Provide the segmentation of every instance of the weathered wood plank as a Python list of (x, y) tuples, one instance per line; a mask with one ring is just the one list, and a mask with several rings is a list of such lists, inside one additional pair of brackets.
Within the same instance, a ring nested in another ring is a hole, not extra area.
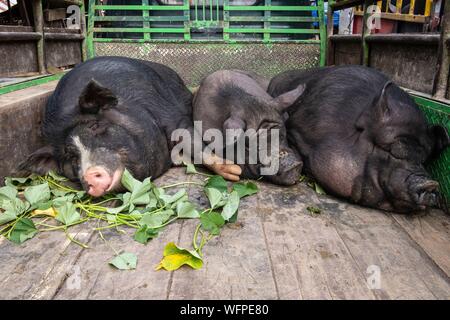
[(425, 214), (415, 215), (407, 215), (393, 214), (393, 217), (411, 237), (414, 241), (418, 243), (422, 248), (445, 273), (450, 277), (450, 217), (439, 210), (433, 210)]
[[(54, 232), (40, 233), (34, 238), (21, 245), (17, 245), (10, 242), (4, 238), (0, 238), (0, 299), (20, 299), (51, 298), (53, 294), (63, 279), (70, 270), (71, 263), (73, 263), (83, 248), (73, 244), (68, 240), (63, 232), (56, 231)], [(80, 241), (86, 241), (91, 234), (80, 226), (76, 226), (70, 229), (71, 235)]]
[[(211, 240), (203, 249), (205, 259), (203, 268), (197, 271), (183, 267), (174, 273), (169, 296), (170, 299), (275, 299), (279, 298), (273, 277), (273, 273), (264, 237), (261, 221), (255, 209), (258, 201), (258, 197), (251, 197), (242, 200), (239, 213), (238, 222), (224, 227), (220, 236)], [(184, 221), (184, 223), (179, 244), (184, 247), (191, 247), (192, 240), (197, 221)], [(191, 190), (191, 196), (199, 201), (199, 205), (206, 206), (206, 199), (199, 188)]]
[(373, 292), (379, 299), (450, 299), (450, 284), (449, 279), (435, 264), (430, 258), (392, 218), (390, 214), (375, 210), (366, 209), (348, 204), (343, 204), (343, 209), (340, 214), (330, 215), (332, 222), (351, 253), (361, 272), (369, 272), (368, 267), (373, 266), (379, 267), (381, 279), (381, 285), (379, 289), (374, 289)]
[[(365, 278), (356, 265), (350, 253), (332, 225), (328, 220), (328, 215), (335, 214), (338, 203), (334, 202), (329, 205), (321, 204), (313, 190), (301, 185), (289, 188), (281, 188), (261, 184), (261, 191), (256, 211), (262, 214), (267, 243), (271, 253), (275, 277), (281, 299), (374, 299), (372, 292), (367, 288)], [(306, 211), (308, 206), (321, 207), (323, 214), (313, 216)]]

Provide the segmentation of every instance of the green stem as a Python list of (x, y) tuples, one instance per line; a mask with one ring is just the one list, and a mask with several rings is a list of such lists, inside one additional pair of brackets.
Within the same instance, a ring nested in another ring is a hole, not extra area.
[(71, 192), (76, 193), (81, 191), (79, 190), (77, 190), (64, 186), (61, 185), (52, 180), (48, 179), (46, 181), (51, 184), (57, 187), (58, 188), (68, 192)]
[(114, 253), (117, 257), (119, 254), (119, 252), (105, 239), (101, 231), (99, 229), (99, 234), (101, 238)]
[(202, 224), (198, 224), (194, 233), (193, 241), (193, 245), (194, 249), (198, 252), (198, 248), (197, 243), (198, 233), (200, 229), (201, 225)]
[(72, 242), (86, 249), (90, 248), (87, 245), (80, 242), (76, 240), (76, 239), (71, 236), (70, 235), (67, 230), (67, 226), (64, 230), (67, 238)]
[(86, 222), (87, 221), (91, 219), (89, 217), (78, 221), (71, 224), (59, 226), (57, 226), (45, 229), (38, 229), (39, 233), (40, 232), (52, 231), (59, 230), (69, 227)]
[(175, 187), (182, 185), (190, 184), (203, 186), (204, 184), (197, 182), (186, 181), (186, 182), (175, 183), (175, 184), (165, 186), (161, 187), (161, 188), (165, 189)]
[(161, 228), (169, 224), (178, 219), (178, 217), (176, 217), (172, 219), (161, 225), (160, 226), (152, 227), (152, 229), (156, 229)]

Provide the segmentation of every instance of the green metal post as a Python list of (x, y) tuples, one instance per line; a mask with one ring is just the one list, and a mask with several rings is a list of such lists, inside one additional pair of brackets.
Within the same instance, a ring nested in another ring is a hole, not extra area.
[(95, 57), (94, 36), (94, 24), (95, 10), (96, 0), (89, 0), (88, 14), (88, 18), (87, 39), (87, 50), (88, 58), (92, 58)]
[(32, 4), (33, 10), (34, 22), (34, 26), (35, 32), (40, 33), (41, 38), (37, 42), (37, 56), (38, 70), (40, 74), (46, 74), (45, 61), (45, 54), (44, 47), (45, 43), (44, 36), (44, 20), (43, 15), (42, 4), (41, 0), (33, 0)]
[(87, 41), (86, 36), (87, 38), (86, 27), (86, 13), (84, 1), (81, 1), (79, 5), (80, 9), (80, 31), (83, 36), (83, 39), (81, 45), (82, 56), (82, 60), (85, 61), (87, 60)]
[[(335, 58), (334, 50), (334, 46), (332, 42), (331, 37), (333, 35), (334, 31), (333, 25), (327, 24), (327, 39), (326, 54), (327, 58), (326, 65), (334, 65), (335, 61), (334, 56)], [(333, 18), (335, 0), (329, 0), (328, 5), (327, 17), (328, 21)]]
[[(271, 11), (269, 10), (265, 10), (264, 13), (264, 29), (269, 30), (270, 30), (271, 25), (270, 21), (271, 15)], [(264, 41), (266, 42), (270, 42), (271, 38), (271, 34), (269, 33), (264, 33)], [(271, 0), (265, 0), (265, 6), (270, 6), (272, 5)]]
[(184, 14), (185, 19), (184, 26), (185, 31), (184, 32), (184, 39), (185, 41), (189, 41), (191, 40), (190, 25), (190, 4), (189, 0), (184, 0), (183, 3), (185, 7)]
[(363, 10), (363, 16), (362, 37), (361, 42), (362, 40), (361, 49), (361, 64), (367, 66), (369, 66), (369, 46), (366, 39), (366, 36), (370, 35), (371, 31), (367, 26), (367, 22), (370, 15), (368, 11), (369, 6), (373, 4), (375, 0), (366, 0), (364, 1)]
[[(143, 10), (143, 20), (144, 18), (143, 27), (145, 29), (150, 29), (150, 23), (146, 18), (148, 19), (150, 15), (149, 14), (149, 10)], [(145, 41), (147, 41), (151, 39), (150, 34), (149, 32), (145, 32), (143, 37)], [(142, 0), (142, 5), (147, 6), (149, 5), (149, 0)]]
[(228, 8), (229, 4), (229, 0), (224, 0), (223, 5), (224, 5), (223, 16), (224, 14), (223, 21), (223, 39), (224, 41), (228, 41), (230, 40), (230, 36), (228, 32), (224, 31), (227, 30), (228, 30), (230, 26), (229, 17), (230, 19), (229, 12), (229, 11), (225, 9)]
[[(325, 16), (324, 7), (324, 0), (318, 0), (317, 4), (318, 8), (319, 27), (320, 45), (320, 66), (324, 66), (326, 65), (327, 43), (327, 25), (326, 27), (325, 23), (324, 14)], [(330, 20), (330, 15), (328, 15), (328, 21), (329, 29), (333, 30), (333, 18), (332, 9), (330, 5), (328, 5), (328, 12), (331, 12), (331, 18)]]

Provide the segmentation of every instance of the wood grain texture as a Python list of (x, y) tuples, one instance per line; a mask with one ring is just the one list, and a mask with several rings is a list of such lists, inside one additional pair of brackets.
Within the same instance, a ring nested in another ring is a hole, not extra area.
[[(168, 242), (174, 242), (183, 247), (192, 248), (192, 239), (198, 220), (184, 220), (173, 223), (157, 238), (144, 245), (132, 240), (133, 230), (126, 230), (125, 234), (112, 230), (103, 233), (109, 244), (119, 251), (134, 252), (138, 257), (137, 270), (119, 272), (107, 263), (115, 256), (112, 249), (91, 230), (95, 225), (80, 225), (70, 229), (78, 240), (89, 243), (90, 250), (69, 243), (62, 232), (43, 233), (19, 246), (0, 239), (0, 299), (18, 298), (41, 299), (253, 299), (450, 299), (450, 282), (448, 274), (450, 267), (449, 217), (437, 211), (411, 216), (387, 213), (350, 204), (329, 196), (318, 195), (310, 188), (302, 184), (292, 187), (278, 187), (258, 181), (261, 191), (256, 195), (242, 200), (237, 222), (224, 227), (220, 236), (212, 239), (204, 248), (204, 266), (200, 271), (184, 267), (174, 272), (154, 271)], [(204, 182), (205, 176), (184, 174), (184, 168), (173, 168), (156, 182), (157, 186), (187, 181)], [(198, 185), (186, 185), (190, 198), (200, 208), (207, 207), (207, 199)], [(379, 289), (369, 289), (367, 281), (370, 276), (369, 266), (379, 266), (381, 283)], [(321, 214), (312, 214), (306, 209), (310, 206), (320, 208)], [(171, 193), (178, 191), (177, 187), (167, 191)]]

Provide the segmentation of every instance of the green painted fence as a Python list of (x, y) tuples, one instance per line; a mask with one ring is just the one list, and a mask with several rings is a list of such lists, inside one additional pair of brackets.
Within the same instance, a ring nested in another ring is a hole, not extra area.
[[(88, 23), (87, 44), (89, 58), (96, 55), (96, 43), (226, 43), (232, 45), (242, 43), (254, 43), (275, 44), (280, 43), (317, 45), (320, 53), (319, 65), (325, 65), (326, 28), (324, 20), (324, 0), (318, 0), (316, 5), (310, 5), (310, 1), (305, 0), (303, 5), (290, 5), (295, 1), (285, 1), (283, 5), (283, 1), (267, 0), (258, 5), (233, 5), (233, 1), (227, 0), (180, 0), (178, 5), (163, 5), (149, 4), (149, 0), (142, 0), (141, 5), (108, 5), (100, 4), (95, 0), (90, 0), (88, 10)], [(316, 12), (314, 17), (312, 11)]]

